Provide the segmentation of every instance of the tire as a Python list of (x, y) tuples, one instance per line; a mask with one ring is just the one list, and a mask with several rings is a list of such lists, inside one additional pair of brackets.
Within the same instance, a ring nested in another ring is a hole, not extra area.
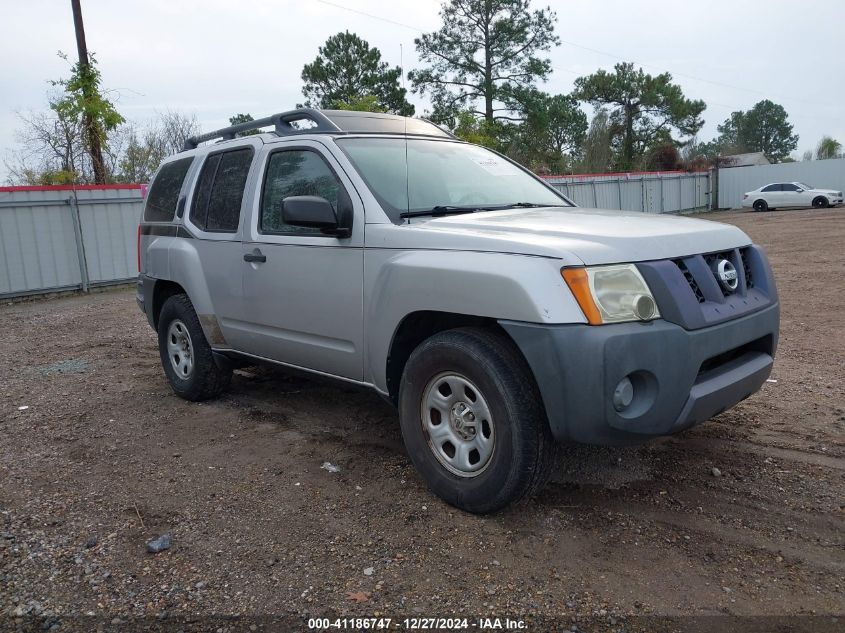
[[(400, 386), (399, 405), (401, 430), (410, 459), (433, 493), (453, 506), (472, 513), (494, 512), (535, 493), (547, 482), (558, 453), (558, 446), (552, 438), (540, 394), (528, 365), (512, 342), (503, 334), (480, 328), (460, 328), (439, 333), (426, 340), (414, 350), (405, 366)], [(443, 409), (429, 406), (434, 401)], [(460, 407), (464, 405), (470, 409), (469, 414)], [(473, 448), (477, 459), (473, 464)], [(452, 393), (445, 397), (444, 390)]]
[(215, 361), (210, 347), (205, 337), (193, 306), (186, 294), (178, 294), (166, 299), (159, 316), (158, 325), (159, 348), (162, 365), (170, 386), (177, 395), (189, 401), (201, 401), (216, 397), (226, 390), (231, 382), (232, 372), (230, 368), (221, 368)]
[(766, 201), (762, 199), (757, 199), (753, 205), (753, 209), (758, 212), (764, 212), (769, 209), (768, 205)]
[(817, 196), (812, 202), (813, 208), (820, 209), (827, 208), (829, 205), (828, 199), (823, 196)]

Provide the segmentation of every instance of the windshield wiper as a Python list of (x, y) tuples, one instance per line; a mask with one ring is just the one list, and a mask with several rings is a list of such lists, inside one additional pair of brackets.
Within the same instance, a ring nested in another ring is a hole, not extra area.
[(475, 206), (468, 206), (439, 205), (427, 210), (420, 210), (408, 211), (400, 213), (398, 217), (405, 218), (428, 216), (433, 216), (433, 217), (446, 215), (468, 213), (472, 213), (480, 209)]
[(430, 216), (434, 217), (447, 215), (469, 213), (480, 211), (490, 211), (503, 210), (513, 208), (531, 208), (554, 207), (568, 207), (569, 205), (544, 204), (527, 202), (517, 202), (498, 205), (476, 206), (439, 205), (427, 210), (416, 210), (403, 212), (398, 215), (402, 218), (406, 218), (426, 216)]
[(513, 208), (532, 208), (555, 207), (566, 207), (569, 205), (546, 204), (526, 202), (517, 202), (515, 203), (511, 203), (499, 205), (482, 207), (481, 210), (499, 210)]

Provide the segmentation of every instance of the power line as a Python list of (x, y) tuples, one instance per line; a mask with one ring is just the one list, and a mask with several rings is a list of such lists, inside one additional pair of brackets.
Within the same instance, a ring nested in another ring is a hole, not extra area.
[[(752, 88), (743, 87), (711, 80), (680, 72), (673, 71), (671, 74), (692, 80), (734, 90), (747, 92), (789, 100), (796, 102), (819, 106), (819, 102), (800, 99), (796, 99), (790, 96), (773, 93)], [(636, 65), (643, 67), (650, 68), (660, 71), (662, 69), (656, 65), (638, 62), (615, 54), (561, 39), (561, 43), (570, 46), (598, 54), (615, 59), (619, 61), (628, 61)]]
[[(829, 106), (830, 104), (807, 100), (756, 89), (743, 87), (711, 80), (680, 72), (670, 72), (676, 76), (733, 90), (742, 91), (815, 106), (822, 105)], [(418, 32), (424, 34), (424, 30), (412, 25), (355, 9), (327, 0), (316, 0), (316, 2), (373, 19)], [(628, 61), (642, 67), (651, 68), (662, 72), (666, 70), (652, 64), (640, 63), (613, 53), (590, 47), (566, 40), (560, 39), (563, 44), (612, 58), (621, 61)], [(836, 117), (802, 114), (798, 115), (807, 118), (842, 121), (842, 117)], [(708, 102), (733, 111), (736, 107), (714, 102)], [(581, 75), (573, 71), (558, 67), (554, 68)]]
[(417, 27), (372, 14), (362, 11), (331, 2), (327, 0), (316, 0), (316, 2), (353, 13), (391, 24), (419, 32), (424, 33), (425, 31)]

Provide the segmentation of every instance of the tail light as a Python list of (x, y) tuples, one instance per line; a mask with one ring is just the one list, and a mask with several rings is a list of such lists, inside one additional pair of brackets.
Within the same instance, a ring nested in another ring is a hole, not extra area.
[(137, 264), (138, 272), (141, 273), (141, 226), (139, 223), (137, 231)]

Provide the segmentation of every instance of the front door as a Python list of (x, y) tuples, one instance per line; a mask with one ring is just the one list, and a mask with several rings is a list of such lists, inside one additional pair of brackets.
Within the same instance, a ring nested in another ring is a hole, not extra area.
[[(241, 348), (243, 352), (296, 366), (357, 380), (363, 377), (363, 259), (364, 215), (362, 202), (343, 170), (322, 144), (312, 141), (292, 140), (271, 145), (265, 152), (255, 210), (244, 233), (242, 270), (246, 312)], [(342, 239), (321, 234), (319, 230), (286, 225), (282, 219), (281, 206), (285, 197), (311, 195), (327, 198), (335, 207), (347, 195), (355, 210), (352, 237)]]

